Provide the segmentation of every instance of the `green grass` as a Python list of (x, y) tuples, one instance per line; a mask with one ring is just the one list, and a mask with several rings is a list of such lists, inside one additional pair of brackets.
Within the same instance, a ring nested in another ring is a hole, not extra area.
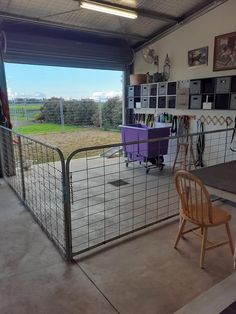
[[(62, 131), (62, 129), (61, 125), (57, 124), (49, 123), (44, 123), (40, 124), (37, 124), (25, 125), (15, 128), (14, 131), (16, 131), (18, 133), (25, 135), (44, 134), (54, 133), (58, 133)], [(75, 126), (71, 126), (65, 125), (64, 127), (64, 131), (66, 132), (81, 131), (86, 129), (84, 128), (83, 128)]]
[(16, 109), (16, 110), (19, 109), (34, 110), (38, 110), (44, 105), (42, 104), (34, 104), (26, 105), (28, 104), (24, 105), (20, 104), (21, 105), (15, 104), (11, 103), (13, 104), (9, 104), (10, 110), (13, 111)]

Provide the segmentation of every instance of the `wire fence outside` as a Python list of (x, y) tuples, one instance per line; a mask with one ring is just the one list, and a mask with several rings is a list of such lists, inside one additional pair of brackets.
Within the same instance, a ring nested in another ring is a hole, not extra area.
[(21, 120), (19, 121), (25, 120), (27, 121), (35, 119), (36, 114), (40, 114), (41, 110), (40, 108), (43, 106), (44, 102), (43, 100), (32, 100), (24, 99), (26, 100), (20, 99), (22, 100), (12, 100), (9, 105), (10, 113), (12, 120), (14, 121)]
[(25, 124), (27, 125), (35, 123), (42, 123), (42, 131), (44, 123), (51, 123), (61, 125), (61, 132), (64, 132), (64, 126), (66, 125), (84, 127), (101, 128), (107, 130), (117, 129), (122, 122), (122, 101), (117, 97), (113, 97), (104, 102), (97, 102), (92, 99), (70, 100), (65, 100), (61, 98), (56, 98), (41, 100), (20, 99), (10, 101), (10, 113), (15, 129)]
[[(73, 151), (65, 162), (62, 152), (57, 148), (18, 134), (8, 129), (0, 127), (0, 150), (4, 176), (6, 180), (33, 215), (35, 219), (66, 258), (71, 259), (77, 255), (101, 245), (163, 221), (177, 216), (179, 211), (178, 206), (179, 202), (173, 180), (173, 167), (179, 142), (180, 143), (186, 142), (186, 137), (174, 136), (114, 144), (84, 148)], [(230, 148), (232, 134), (234, 129), (226, 129), (200, 133), (205, 135), (205, 149), (203, 157), (203, 162), (205, 167), (234, 160), (236, 160), (236, 155)], [(198, 140), (199, 134), (190, 134), (188, 140), (188, 153), (185, 168), (194, 170), (194, 161), (190, 153), (191, 144), (196, 158), (196, 144)], [(176, 170), (183, 167), (184, 149), (181, 148), (176, 165)], [(155, 158), (148, 153), (155, 147)]]

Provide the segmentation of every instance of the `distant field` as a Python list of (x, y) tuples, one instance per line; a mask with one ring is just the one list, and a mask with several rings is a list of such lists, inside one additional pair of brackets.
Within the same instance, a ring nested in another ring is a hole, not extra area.
[(42, 103), (34, 103), (23, 105), (25, 104), (16, 104), (10, 103), (9, 109), (10, 107), (10, 113), (12, 121), (26, 121), (33, 120), (35, 115), (40, 113), (41, 112), (40, 110), (42, 106)]
[[(53, 133), (57, 133), (62, 132), (62, 128), (60, 124), (47, 123), (44, 123), (40, 124), (33, 124), (20, 126), (16, 128), (15, 129), (16, 132), (25, 135), (46, 134)], [(81, 131), (86, 130), (86, 128), (82, 128), (75, 126), (71, 126), (65, 125), (64, 127), (64, 131), (67, 132)]]
[(10, 103), (9, 106), (11, 111), (24, 109), (29, 110), (38, 110), (44, 105), (40, 103), (41, 104), (36, 104), (38, 103), (28, 105), (26, 104), (27, 105), (19, 104), (21, 105), (17, 104), (14, 104)]

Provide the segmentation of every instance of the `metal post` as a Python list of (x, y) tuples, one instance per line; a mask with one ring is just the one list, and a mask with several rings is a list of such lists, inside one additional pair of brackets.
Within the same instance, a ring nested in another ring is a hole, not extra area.
[(72, 241), (71, 220), (71, 210), (70, 189), (70, 173), (69, 169), (70, 165), (70, 159), (69, 162), (65, 162), (64, 156), (60, 149), (56, 149), (60, 157), (62, 173), (62, 183), (63, 197), (64, 219), (64, 224), (65, 246), (65, 256), (68, 261), (72, 261), (73, 256), (72, 251)]
[(61, 97), (59, 102), (60, 104), (60, 112), (61, 124), (61, 128), (63, 134), (64, 132), (64, 119), (63, 104), (63, 100)]
[(21, 138), (18, 134), (17, 136), (19, 152), (20, 168), (21, 177), (22, 189), (22, 198), (24, 202), (26, 198), (25, 188), (24, 171), (23, 164), (23, 160), (22, 147)]
[(68, 261), (72, 261), (73, 256), (72, 251), (72, 245), (71, 216), (71, 209), (70, 188), (70, 184), (72, 184), (70, 181), (70, 173), (69, 169), (70, 165), (70, 159), (69, 162), (66, 162), (66, 166), (64, 170), (62, 171), (63, 175), (62, 178), (63, 184), (64, 204), (64, 216), (65, 230), (66, 258)]
[(3, 154), (3, 147), (2, 143), (3, 137), (3, 132), (1, 131), (3, 131), (0, 127), (0, 178), (3, 178), (4, 177), (4, 173), (3, 168), (4, 170), (3, 164), (3, 160), (1, 155)]
[(128, 123), (131, 123), (131, 121), (129, 121), (128, 113), (127, 100), (127, 86), (130, 82), (129, 77), (130, 77), (131, 69), (127, 67), (125, 71), (123, 71), (122, 80), (122, 88), (123, 92), (122, 101), (122, 124), (124, 125)]
[(26, 107), (26, 99), (24, 99), (24, 116), (28, 122), (28, 113)]
[(102, 105), (101, 98), (99, 98), (99, 125), (101, 129), (103, 125), (102, 118)]
[(224, 157), (224, 164), (226, 161), (227, 148), (228, 144), (228, 133), (229, 125), (226, 120), (227, 127), (226, 130), (225, 144)]

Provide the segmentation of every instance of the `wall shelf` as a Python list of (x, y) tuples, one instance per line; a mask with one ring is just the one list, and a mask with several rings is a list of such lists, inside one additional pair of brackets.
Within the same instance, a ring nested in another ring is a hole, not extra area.
[(187, 109), (202, 110), (206, 109), (211, 110), (236, 110), (236, 75), (234, 76), (211, 77), (199, 79), (163, 82), (128, 86), (128, 109), (153, 108), (160, 108), (181, 109), (185, 110)]

